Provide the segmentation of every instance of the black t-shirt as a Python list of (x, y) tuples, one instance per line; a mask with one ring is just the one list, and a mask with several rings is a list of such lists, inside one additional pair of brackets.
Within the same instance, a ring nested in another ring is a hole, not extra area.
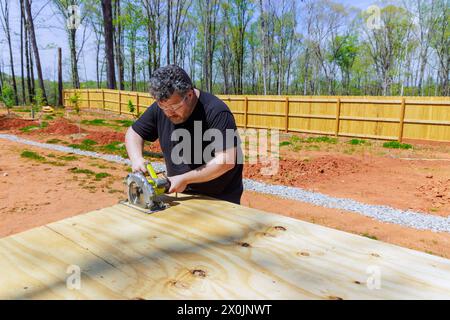
[[(214, 156), (215, 152), (235, 146), (238, 150), (237, 157), (242, 154), (239, 137), (234, 117), (227, 105), (217, 97), (209, 93), (201, 91), (199, 99), (190, 117), (183, 124), (173, 124), (156, 103), (152, 104), (132, 126), (133, 130), (145, 140), (154, 141), (159, 140), (164, 157), (168, 176), (179, 175), (195, 169), (205, 164)], [(191, 184), (186, 188), (186, 193), (198, 193), (239, 204), (243, 190), (242, 175), (243, 166), (240, 160), (233, 168), (219, 177), (207, 182)]]

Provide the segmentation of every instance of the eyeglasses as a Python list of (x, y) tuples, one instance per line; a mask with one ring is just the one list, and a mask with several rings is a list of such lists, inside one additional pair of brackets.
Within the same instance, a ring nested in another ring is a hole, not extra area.
[(177, 110), (183, 106), (183, 104), (187, 98), (189, 96), (185, 95), (181, 101), (181, 102), (175, 105), (167, 106), (161, 106), (159, 102), (157, 102), (158, 107), (163, 111), (172, 111), (172, 112)]

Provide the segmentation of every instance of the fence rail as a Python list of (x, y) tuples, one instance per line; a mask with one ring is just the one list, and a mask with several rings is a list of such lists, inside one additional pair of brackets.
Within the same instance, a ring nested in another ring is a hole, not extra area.
[[(218, 95), (223, 101), (227, 103), (234, 115), (238, 126), (246, 128), (280, 129), (286, 132), (296, 132), (351, 137), (401, 141), (405, 138), (441, 141), (450, 141), (450, 97), (404, 97), (316, 96), (244, 96)], [(70, 98), (77, 90), (80, 94), (81, 108), (97, 108), (123, 114), (136, 115), (144, 111), (155, 101), (148, 93), (103, 89), (86, 89), (74, 90), (64, 90), (64, 106), (71, 107)], [(128, 106), (130, 100), (135, 107), (134, 113), (129, 112)]]

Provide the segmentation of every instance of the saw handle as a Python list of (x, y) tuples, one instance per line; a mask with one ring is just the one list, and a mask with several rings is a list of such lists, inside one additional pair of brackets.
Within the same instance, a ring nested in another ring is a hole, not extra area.
[(165, 190), (164, 191), (163, 193), (167, 193), (170, 189), (171, 183), (169, 179), (165, 178), (159, 178), (154, 180), (155, 182), (156, 187), (161, 190)]
[(165, 193), (169, 191), (171, 185), (170, 181), (166, 176), (163, 178), (158, 178), (158, 176), (151, 164), (149, 161), (146, 165), (149, 174), (153, 182), (158, 194)]
[(156, 173), (150, 162), (149, 161), (146, 165), (148, 173), (149, 171), (150, 176), (152, 179), (156, 179), (158, 178)]

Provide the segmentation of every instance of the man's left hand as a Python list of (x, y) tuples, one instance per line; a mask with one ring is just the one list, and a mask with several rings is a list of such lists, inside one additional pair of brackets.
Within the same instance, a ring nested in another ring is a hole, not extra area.
[(186, 188), (188, 183), (187, 182), (183, 174), (174, 176), (168, 178), (171, 184), (171, 186), (169, 190), (169, 193), (180, 192), (180, 193), (184, 191)]

